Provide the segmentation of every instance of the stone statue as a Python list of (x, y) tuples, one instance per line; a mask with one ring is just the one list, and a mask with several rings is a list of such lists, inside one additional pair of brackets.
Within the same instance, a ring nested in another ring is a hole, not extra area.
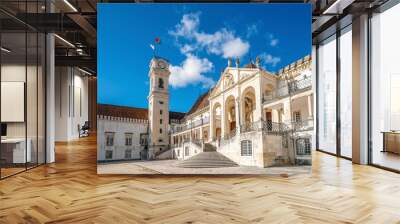
[(258, 55), (256, 58), (256, 67), (259, 68), (260, 66), (260, 58)]

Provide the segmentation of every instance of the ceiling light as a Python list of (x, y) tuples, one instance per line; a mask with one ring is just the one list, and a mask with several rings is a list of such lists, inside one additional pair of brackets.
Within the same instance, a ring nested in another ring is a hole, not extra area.
[(342, 14), (344, 9), (346, 8), (354, 2), (356, 0), (337, 0), (325, 10), (324, 11), (322, 14), (326, 15), (333, 14)]
[(65, 4), (67, 4), (74, 12), (78, 12), (78, 10), (67, 0), (63, 0)]
[(78, 67), (78, 70), (90, 76), (94, 75), (93, 74), (85, 70)]
[(12, 51), (4, 47), (1, 47), (1, 51), (3, 51), (7, 53), (10, 53)]
[(58, 39), (62, 41), (68, 45), (73, 48), (75, 48), (75, 45), (74, 45), (70, 42), (60, 36), (56, 34), (53, 35), (58, 38)]

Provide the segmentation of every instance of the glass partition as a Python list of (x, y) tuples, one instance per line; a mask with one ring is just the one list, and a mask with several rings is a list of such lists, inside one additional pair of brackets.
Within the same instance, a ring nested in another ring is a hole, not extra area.
[(336, 74), (336, 35), (334, 35), (321, 43), (318, 48), (318, 70), (317, 72), (318, 78), (318, 149), (327, 152), (336, 154)]
[(371, 44), (371, 65), (372, 69), (371, 74), (371, 103), (370, 110), (372, 150), (371, 159), (373, 164), (396, 170), (400, 170), (400, 101), (398, 96), (400, 95), (400, 68), (399, 63), (400, 41), (400, 34), (398, 31), (398, 23), (400, 20), (400, 4), (399, 4), (379, 14), (374, 15), (371, 19), (371, 27), (372, 31)]
[(26, 162), (30, 162), (30, 151), (26, 150), (27, 146), (26, 137), (26, 89), (27, 89), (26, 82), (27, 69), (26, 62), (27, 55), (26, 48), (26, 32), (1, 33), (1, 36), (1, 84), (1, 124), (2, 128), (1, 145), (1, 172), (2, 178), (26, 170)]
[[(0, 12), (0, 44), (1, 50), (0, 65), (1, 69), (0, 78), (1, 102), (0, 109), (1, 133), (0, 156), (0, 178), (4, 178), (36, 166), (45, 163), (45, 62), (46, 57), (45, 48), (46, 41), (45, 35), (32, 27), (17, 20), (11, 16)], [(0, 7), (5, 6), (12, 7), (20, 13), (34, 13), (43, 11), (43, 1), (25, 2), (20, 2), (13, 4), (16, 2), (0, 3)], [(2, 21), (7, 20), (7, 23)]]

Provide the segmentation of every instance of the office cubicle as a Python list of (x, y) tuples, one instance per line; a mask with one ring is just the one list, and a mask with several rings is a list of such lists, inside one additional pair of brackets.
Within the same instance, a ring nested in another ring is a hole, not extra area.
[[(45, 35), (39, 31), (17, 19), (13, 15), (2, 10), (0, 13), (0, 43), (1, 49), (0, 64), (1, 68), (0, 73), (0, 102), (1, 139), (0, 150), (0, 179), (4, 178), (37, 166), (45, 162), (45, 56)], [(14, 5), (5, 2), (0, 4), (1, 9), (14, 9), (22, 13), (35, 13), (43, 10), (43, 1), (35, 1), (33, 2), (20, 2)]]

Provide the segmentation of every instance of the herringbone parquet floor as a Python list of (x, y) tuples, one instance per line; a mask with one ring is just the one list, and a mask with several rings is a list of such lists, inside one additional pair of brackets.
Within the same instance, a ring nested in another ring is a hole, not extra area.
[(353, 165), (348, 161), (320, 153), (313, 153), (313, 173), (309, 175), (302, 175), (287, 177), (174, 177), (97, 176), (96, 171), (96, 146), (94, 138), (87, 138), (80, 141), (57, 145), (57, 163), (40, 167), (7, 179), (0, 181), (0, 223), (152, 223), (268, 223), (400, 223), (400, 175), (368, 166)]

